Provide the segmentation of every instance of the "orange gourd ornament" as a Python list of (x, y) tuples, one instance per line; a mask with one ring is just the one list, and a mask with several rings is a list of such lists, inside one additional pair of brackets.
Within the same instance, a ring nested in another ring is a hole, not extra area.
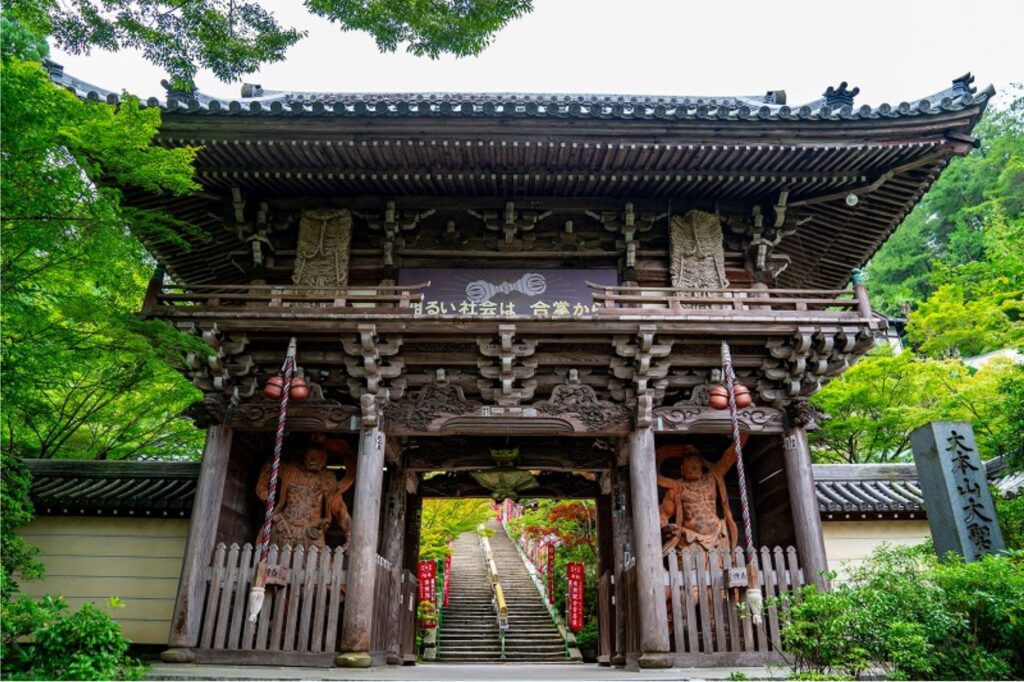
[(266, 383), (263, 390), (264, 396), (271, 400), (280, 400), (283, 394), (283, 389), (285, 381), (283, 377), (279, 375), (276, 375), (269, 378)]

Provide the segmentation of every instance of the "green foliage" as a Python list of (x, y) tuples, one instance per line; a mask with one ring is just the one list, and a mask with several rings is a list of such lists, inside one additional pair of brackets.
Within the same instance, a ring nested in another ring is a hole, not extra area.
[(571, 562), (583, 562), (585, 571), (585, 592), (584, 615), (585, 623), (596, 616), (596, 589), (598, 577), (596, 505), (592, 500), (560, 500), (548, 499), (535, 501), (521, 516), (509, 522), (509, 529), (513, 537), (525, 536), (532, 539), (538, 539), (551, 534), (557, 535), (564, 543), (556, 549), (554, 566), (555, 576), (555, 606), (558, 611), (565, 613), (567, 594), (567, 565)]
[[(305, 32), (282, 26), (260, 2), (241, 0), (192, 0), (180, 3), (174, 0), (68, 0), (10, 0), (3, 5), (6, 17), (38, 35), (52, 35), (57, 45), (74, 54), (87, 54), (94, 48), (115, 51), (128, 48), (138, 48), (147, 60), (166, 69), (176, 86), (189, 90), (199, 68), (209, 69), (222, 81), (233, 81), (267, 63), (282, 61), (288, 48), (306, 36)], [(308, 11), (339, 25), (340, 29), (369, 31), (382, 51), (393, 51), (406, 42), (411, 53), (435, 58), (445, 53), (461, 56), (476, 55), (488, 46), (495, 33), (512, 20), (532, 10), (532, 0), (477, 0), (409, 2), (402, 0), (304, 0)]]
[(429, 498), (423, 501), (420, 530), (420, 560), (443, 558), (452, 552), (447, 545), (464, 532), (472, 531), (494, 517), (492, 502), (486, 499), (473, 498), (467, 499), (460, 498), (442, 499)]
[[(32, 639), (32, 645), (11, 647), (5, 616), (4, 633), (5, 652), (4, 663), (4, 676), (9, 679), (96, 680), (139, 680), (146, 670), (141, 663), (127, 654), (129, 645), (116, 622), (92, 603), (85, 603), (78, 612), (66, 613), (66, 605), (61, 598), (46, 597), (38, 604), (24, 597), (14, 602), (14, 620)], [(111, 606), (117, 607), (117, 600), (111, 600)]]
[(998, 522), (1000, 526), (1007, 549), (1024, 550), (1024, 495), (1020, 495), (1010, 498), (1004, 498), (993, 489), (992, 494)]
[(25, 525), (34, 518), (34, 511), (29, 495), (31, 484), (31, 474), (17, 458), (0, 453), (0, 510), (0, 561), (2, 561), (2, 573), (0, 587), (0, 598), (5, 604), (19, 588), (15, 578), (16, 573), (23, 579), (33, 579), (41, 577), (43, 573), (43, 566), (35, 559), (38, 549), (29, 544), (24, 538), (16, 534), (16, 529)]
[[(910, 314), (907, 329), (908, 338), (918, 346), (919, 352), (930, 357), (971, 356), (1003, 348), (1020, 346), (1024, 341), (1024, 228), (1024, 219), (1020, 216), (1008, 221), (1000, 208), (995, 208), (986, 220), (984, 232), (978, 237), (984, 249), (978, 260), (952, 265), (939, 261), (930, 278), (935, 290)], [(1024, 174), (1024, 157), (1020, 161)]]
[(418, 56), (427, 56), (434, 59), (447, 52), (459, 56), (470, 56), (482, 52), (490, 43), (494, 34), (510, 21), (527, 13), (532, 9), (532, 0), (475, 0), (467, 2), (442, 2), (437, 0), (412, 4), (403, 0), (306, 0), (306, 6), (314, 13), (339, 24), (342, 30), (363, 30), (372, 34), (381, 52), (393, 52), (403, 43), (407, 43), (407, 50)]
[(812, 398), (812, 403), (826, 413), (820, 429), (810, 435), (815, 460), (821, 462), (858, 463), (909, 460), (909, 435), (916, 427), (933, 420), (961, 420), (973, 422), (981, 454), (986, 459), (1020, 447), (1024, 432), (1013, 430), (1012, 412), (1019, 409), (1016, 380), (1024, 375), (1024, 369), (1003, 361), (993, 361), (975, 371), (956, 359), (939, 360), (922, 357), (908, 350), (898, 354), (885, 346), (876, 349), (839, 377), (828, 384)]
[(952, 161), (930, 190), (876, 255), (867, 268), (873, 304), (886, 313), (898, 314), (902, 303), (914, 305), (928, 297), (943, 282), (932, 278), (933, 270), (965, 266), (983, 257), (987, 247), (987, 234), (998, 214), (1011, 223), (1020, 219), (1024, 205), (1024, 100), (1017, 85), (1017, 97), (1004, 109), (989, 108), (974, 132), (980, 140), (980, 147), (967, 156)]
[(119, 186), (179, 194), (196, 189), (191, 177), (195, 148), (168, 150), (151, 144), (160, 123), (157, 109), (143, 109), (130, 97), (119, 107), (83, 101), (51, 83), (39, 64), (6, 55), (2, 64), (2, 132), (0, 140), (4, 163), (0, 186), (4, 199), (0, 212), (2, 239), (0, 328), (4, 451), (26, 457), (121, 458), (146, 454), (197, 454), (202, 434), (178, 415), (198, 394), (175, 370), (198, 344), (160, 322), (140, 322), (136, 317), (152, 267), (136, 235), (175, 239), (162, 215), (122, 207)]
[(968, 565), (952, 557), (941, 563), (927, 549), (881, 547), (863, 566), (853, 569), (849, 582), (836, 584), (831, 592), (819, 594), (813, 586), (804, 588), (790, 607), (789, 622), (782, 630), (781, 639), (794, 673), (856, 678), (869, 669), (880, 668), (891, 679), (1011, 679), (1024, 673), (1024, 659), (1018, 645), (1024, 635), (1024, 553), (988, 557)]
[(1002, 452), (1008, 457), (1010, 466), (1013, 470), (1019, 471), (1024, 470), (1024, 367), (1017, 366), (1001, 379), (997, 388), (999, 399), (1006, 408), (1003, 412), (1003, 422), (996, 436), (1003, 445)]
[(582, 630), (575, 634), (575, 638), (577, 647), (582, 650), (590, 650), (595, 652), (598, 647), (599, 633), (599, 627), (596, 619), (591, 619), (586, 624)]

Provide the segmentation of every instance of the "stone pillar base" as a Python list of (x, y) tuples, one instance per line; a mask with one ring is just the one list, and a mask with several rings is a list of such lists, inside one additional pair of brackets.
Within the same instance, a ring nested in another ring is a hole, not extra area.
[(162, 661), (170, 663), (191, 663), (195, 661), (195, 653), (192, 649), (186, 648), (169, 648), (161, 653), (160, 657)]
[(335, 665), (339, 667), (352, 668), (368, 668), (372, 666), (373, 661), (368, 652), (345, 652), (338, 655), (335, 659)]
[(640, 668), (671, 668), (674, 662), (674, 658), (672, 654), (668, 653), (660, 653), (649, 652), (641, 654), (638, 660), (638, 664)]

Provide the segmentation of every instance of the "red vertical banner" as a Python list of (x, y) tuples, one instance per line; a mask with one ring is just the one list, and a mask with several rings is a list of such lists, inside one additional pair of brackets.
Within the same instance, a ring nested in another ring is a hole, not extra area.
[[(436, 563), (432, 560), (423, 560), (418, 562), (418, 601), (420, 605), (420, 614), (419, 627), (426, 629), (437, 627), (436, 592)], [(425, 601), (429, 606), (424, 606)]]
[(451, 577), (451, 565), (452, 559), (450, 554), (445, 556), (444, 561), (443, 588), (443, 606), (447, 608), (449, 604), (450, 583)]
[(419, 602), (425, 601), (436, 602), (436, 566), (434, 560), (424, 560), (419, 562), (418, 568), (419, 590)]
[(554, 545), (547, 545), (547, 589), (548, 603), (553, 605), (555, 597), (555, 568), (554, 564), (555, 554), (555, 549)]
[(584, 564), (579, 562), (570, 562), (567, 566), (568, 587), (567, 594), (567, 604), (569, 627), (571, 631), (578, 632), (584, 628), (584, 589), (585, 583)]

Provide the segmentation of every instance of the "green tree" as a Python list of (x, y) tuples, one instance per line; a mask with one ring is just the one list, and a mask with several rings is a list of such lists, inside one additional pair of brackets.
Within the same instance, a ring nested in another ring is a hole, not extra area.
[(998, 207), (986, 220), (986, 228), (981, 238), (983, 250), (979, 260), (953, 265), (940, 262), (931, 273), (932, 293), (910, 314), (907, 329), (908, 338), (917, 345), (920, 352), (931, 357), (944, 357), (954, 355), (972, 356), (994, 350), (1024, 345), (1024, 223), (1024, 216), (1008, 220)]
[(122, 206), (120, 187), (181, 194), (197, 188), (191, 179), (194, 148), (166, 150), (151, 144), (159, 124), (159, 113), (129, 98), (119, 107), (83, 101), (52, 84), (39, 64), (7, 54), (0, 65), (2, 110), (0, 149), (5, 163), (0, 177), (2, 250), (0, 261), (0, 355), (3, 450), (26, 457), (120, 458), (143, 454), (196, 454), (202, 435), (178, 416), (198, 394), (176, 371), (195, 342), (160, 323), (143, 323), (135, 318), (152, 266), (136, 236), (143, 233), (178, 240), (168, 219), (156, 213)]
[(838, 378), (829, 383), (812, 398), (812, 403), (826, 414), (818, 430), (810, 435), (813, 456), (818, 462), (853, 463), (904, 461), (910, 460), (909, 437), (915, 428), (931, 420), (965, 420), (973, 423), (982, 456), (988, 458), (1007, 452), (1022, 436), (1008, 434), (1008, 420), (1011, 413), (1013, 396), (1000, 390), (1009, 377), (1018, 376), (1021, 370), (1008, 362), (993, 362), (975, 371), (955, 359), (939, 360), (920, 357), (908, 350), (895, 355), (888, 347), (881, 347), (871, 353)]
[(430, 498), (423, 501), (420, 530), (420, 559), (425, 560), (442, 558), (452, 552), (447, 545), (464, 532), (475, 531), (479, 525), (486, 522), (494, 517), (492, 503), (489, 499), (471, 498), (434, 499)]
[(29, 496), (31, 485), (31, 476), (26, 467), (16, 458), (0, 453), (0, 498), (3, 512), (0, 516), (0, 563), (2, 563), (2, 573), (0, 587), (0, 599), (5, 603), (18, 591), (17, 577), (30, 580), (41, 577), (43, 573), (43, 566), (35, 557), (39, 551), (14, 531), (30, 522), (34, 517), (34, 509)]
[(535, 540), (553, 534), (560, 538), (561, 544), (555, 551), (555, 607), (564, 614), (567, 598), (567, 563), (572, 562), (584, 563), (585, 579), (585, 600), (584, 611), (586, 619), (594, 618), (596, 611), (596, 589), (598, 574), (596, 505), (593, 500), (564, 500), (547, 499), (533, 501), (523, 514), (510, 522), (510, 532), (517, 537), (524, 535)]
[[(270, 11), (257, 2), (242, 0), (14, 0), (4, 3), (4, 15), (39, 35), (52, 35), (56, 44), (71, 53), (86, 54), (96, 48), (113, 51), (137, 47), (148, 60), (164, 68), (178, 86), (189, 90), (199, 68), (209, 69), (220, 79), (228, 82), (256, 70), (261, 64), (282, 61), (288, 48), (306, 36), (302, 31), (282, 26)], [(369, 31), (382, 51), (394, 51), (404, 43), (413, 54), (435, 58), (445, 53), (463, 56), (479, 54), (505, 24), (532, 10), (532, 0), (477, 0), (408, 2), (403, 0), (304, 0), (305, 9), (338, 25), (343, 30)]]

